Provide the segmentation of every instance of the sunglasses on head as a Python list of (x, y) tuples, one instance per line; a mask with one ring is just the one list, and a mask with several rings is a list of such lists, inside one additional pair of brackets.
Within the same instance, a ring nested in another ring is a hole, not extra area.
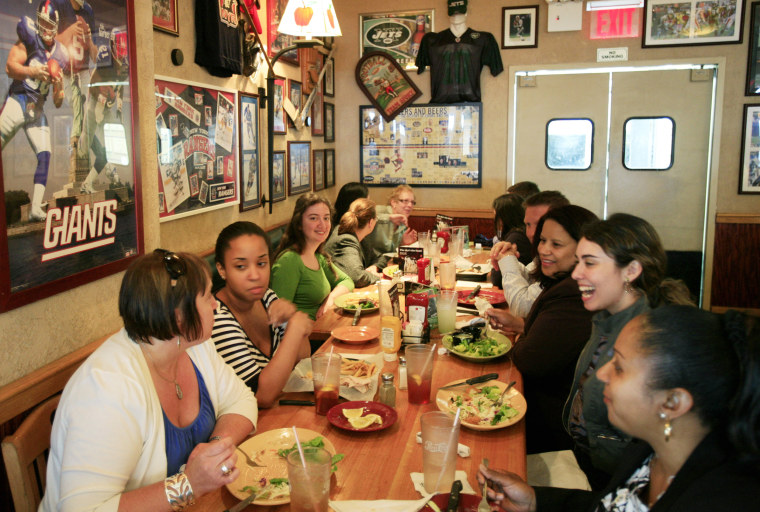
[(162, 255), (164, 266), (171, 279), (171, 286), (175, 288), (177, 279), (187, 273), (187, 266), (185, 261), (179, 256), (173, 252), (162, 249), (157, 249), (153, 252)]

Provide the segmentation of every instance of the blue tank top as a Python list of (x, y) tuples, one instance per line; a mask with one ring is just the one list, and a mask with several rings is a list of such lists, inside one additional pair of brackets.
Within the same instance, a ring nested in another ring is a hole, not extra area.
[(190, 454), (197, 444), (207, 442), (213, 431), (216, 422), (215, 411), (202, 375), (193, 361), (193, 367), (195, 371), (198, 383), (200, 399), (199, 413), (191, 424), (183, 428), (177, 427), (171, 422), (162, 409), (164, 422), (167, 465), (167, 477), (179, 472), (181, 466), (187, 462)]

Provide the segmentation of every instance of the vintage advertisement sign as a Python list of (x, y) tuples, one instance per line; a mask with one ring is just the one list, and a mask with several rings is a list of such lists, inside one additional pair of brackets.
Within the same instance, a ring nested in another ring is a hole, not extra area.
[(11, 309), (121, 270), (142, 250), (139, 174), (135, 163), (132, 135), (136, 120), (133, 114), (131, 55), (134, 51), (132, 2), (118, 3), (106, 0), (89, 0), (79, 8), (71, 1), (26, 2), (0, 0), (0, 86), (4, 89), (0, 121), (0, 146), (2, 154), (0, 185), (5, 205), (0, 211), (0, 311)]
[(156, 109), (156, 127), (157, 131), (160, 205), (160, 221), (165, 221), (239, 203), (238, 148), (236, 123), (237, 111), (237, 91), (213, 88), (198, 84), (159, 77), (155, 81)]
[(369, 106), (360, 106), (360, 129), (361, 137), (360, 158), (361, 182), (367, 185), (391, 186), (401, 184), (416, 186), (481, 187), (481, 163), (482, 103), (461, 103), (451, 105), (435, 104), (415, 105), (405, 108), (390, 122), (385, 122), (376, 108)]

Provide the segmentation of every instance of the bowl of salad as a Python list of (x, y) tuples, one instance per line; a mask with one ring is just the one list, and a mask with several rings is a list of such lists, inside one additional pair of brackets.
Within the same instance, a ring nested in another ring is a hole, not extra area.
[[(460, 418), (462, 426), (479, 431), (493, 430), (513, 425), (522, 419), (527, 410), (527, 404), (523, 395), (513, 387), (505, 395), (501, 405), (497, 404), (502, 391), (507, 387), (506, 383), (496, 380), (492, 380), (481, 384), (457, 387), (449, 389), (439, 389), (436, 395), (436, 404), (439, 410), (456, 415), (457, 408), (461, 409)], [(464, 378), (451, 382), (446, 385), (463, 382)]]
[(451, 353), (466, 360), (476, 362), (487, 362), (503, 356), (508, 353), (512, 346), (511, 340), (503, 334), (497, 331), (477, 326), (468, 326), (468, 327), (455, 331), (442, 337), (442, 344)]

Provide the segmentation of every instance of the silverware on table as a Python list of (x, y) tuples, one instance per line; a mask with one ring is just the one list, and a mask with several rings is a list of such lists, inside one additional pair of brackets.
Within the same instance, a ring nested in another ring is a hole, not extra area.
[(357, 304), (357, 308), (354, 315), (353, 320), (351, 326), (356, 326), (358, 322), (362, 310), (362, 306), (361, 302)]
[(245, 508), (255, 500), (257, 496), (257, 493), (253, 493), (241, 502), (226, 510), (223, 512), (239, 512)]
[(458, 512), (460, 497), (460, 493), (462, 489), (463, 485), (460, 480), (455, 480), (451, 487), (448, 503), (446, 510), (446, 512)]
[[(491, 512), (492, 510), (490, 505), (487, 500), (487, 484), (488, 480), (484, 477), (483, 489), (482, 494), (482, 498), (478, 505), (477, 512)], [(482, 462), (485, 467), (488, 467), (490, 461), (486, 458), (483, 458)]]
[(250, 458), (248, 454), (239, 447), (236, 447), (236, 450), (243, 454), (246, 460), (246, 464), (247, 464), (252, 467), (267, 467), (265, 466), (257, 463), (252, 459)]
[(442, 390), (449, 389), (461, 386), (465, 386), (489, 381), (498, 378), (498, 373), (490, 373), (479, 376), (471, 378), (459, 383), (447, 385), (440, 388), (438, 388)]
[(283, 399), (279, 400), (279, 405), (285, 405), (306, 406), (314, 406), (315, 402), (314, 401), (306, 400), (296, 400)]
[(494, 404), (495, 407), (499, 407), (502, 405), (505, 394), (516, 384), (516, 381), (513, 381), (504, 389), (499, 398)]

